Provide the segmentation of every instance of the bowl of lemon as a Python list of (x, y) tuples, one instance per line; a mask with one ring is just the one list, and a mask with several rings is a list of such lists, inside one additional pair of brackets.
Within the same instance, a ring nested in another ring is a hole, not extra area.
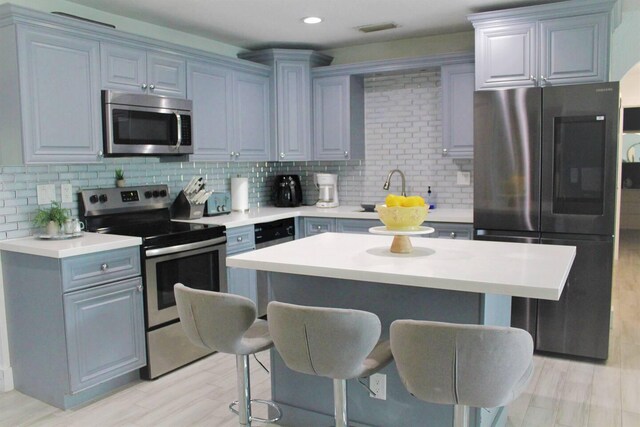
[(428, 209), (423, 198), (419, 196), (409, 196), (407, 197), (390, 194), (386, 197), (384, 205), (377, 205), (376, 208), (380, 219), (385, 225), (388, 230), (397, 231), (412, 231), (417, 230), (427, 217)]

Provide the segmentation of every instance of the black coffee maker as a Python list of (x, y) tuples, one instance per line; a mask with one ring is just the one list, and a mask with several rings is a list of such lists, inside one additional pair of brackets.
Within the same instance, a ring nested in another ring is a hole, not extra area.
[(277, 207), (297, 207), (301, 205), (303, 200), (303, 195), (299, 177), (298, 175), (276, 175), (273, 187), (273, 191), (274, 205)]

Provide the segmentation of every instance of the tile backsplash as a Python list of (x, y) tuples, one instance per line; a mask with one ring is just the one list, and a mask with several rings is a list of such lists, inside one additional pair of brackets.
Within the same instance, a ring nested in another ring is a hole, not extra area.
[[(415, 73), (387, 76), (374, 76), (365, 78), (365, 116), (366, 160), (334, 161), (233, 163), (195, 162), (166, 162), (154, 157), (105, 159), (101, 164), (68, 164), (0, 167), (0, 239), (28, 236), (35, 232), (31, 221), (38, 207), (36, 193), (36, 184), (55, 183), (58, 201), (60, 198), (60, 184), (71, 183), (74, 193), (74, 202), (62, 206), (72, 210), (74, 216), (78, 215), (76, 192), (84, 188), (114, 187), (114, 169), (123, 168), (128, 185), (166, 183), (174, 196), (194, 176), (203, 176), (208, 182), (207, 188), (222, 192), (230, 189), (230, 176), (249, 176), (249, 205), (254, 208), (271, 204), (271, 188), (275, 174), (300, 174), (306, 205), (316, 202), (317, 192), (313, 184), (313, 175), (316, 171), (339, 174), (339, 192), (341, 204), (358, 205), (363, 202), (382, 202), (387, 193), (382, 187), (388, 171), (399, 167), (407, 176), (407, 193), (426, 195), (428, 185), (436, 195), (439, 208), (472, 208), (472, 186), (456, 186), (457, 171), (472, 171), (472, 159), (456, 160), (441, 156), (442, 134), (440, 104), (440, 74), (438, 68)], [(400, 193), (400, 180), (397, 175), (392, 178), (391, 192)]]

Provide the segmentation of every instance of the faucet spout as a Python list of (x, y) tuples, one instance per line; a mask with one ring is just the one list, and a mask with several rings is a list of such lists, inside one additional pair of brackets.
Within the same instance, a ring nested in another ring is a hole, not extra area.
[(406, 181), (404, 173), (400, 170), (399, 169), (395, 169), (391, 171), (390, 171), (383, 186), (384, 191), (385, 190), (389, 190), (391, 177), (396, 172), (400, 173), (401, 179), (401, 194), (402, 196), (406, 196)]

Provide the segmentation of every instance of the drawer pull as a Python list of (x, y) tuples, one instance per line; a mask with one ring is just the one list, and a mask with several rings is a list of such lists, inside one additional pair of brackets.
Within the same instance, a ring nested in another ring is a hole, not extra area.
[(318, 229), (320, 231), (322, 228), (319, 224), (317, 227), (317, 231)]
[(450, 235), (451, 238), (454, 239), (458, 236), (457, 235), (456, 232), (451, 232)]
[(106, 272), (107, 271), (109, 267), (107, 263), (103, 263), (102, 265), (101, 263), (100, 270), (104, 272)]
[(143, 291), (143, 287), (142, 284), (139, 284), (137, 287), (137, 291), (141, 293)]
[(240, 237), (237, 237), (237, 240), (238, 242), (242, 242), (243, 239), (242, 236), (238, 236)]

